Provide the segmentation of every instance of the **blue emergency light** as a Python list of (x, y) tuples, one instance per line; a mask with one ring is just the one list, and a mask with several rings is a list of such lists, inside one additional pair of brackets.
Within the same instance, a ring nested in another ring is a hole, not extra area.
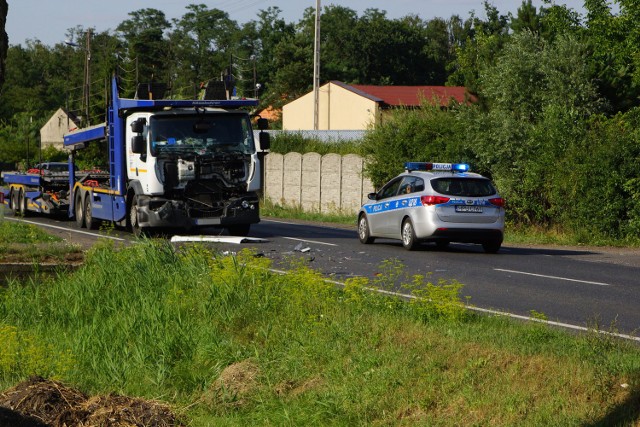
[(444, 163), (422, 162), (406, 162), (404, 166), (408, 172), (415, 171), (446, 171), (463, 173), (464, 172), (468, 172), (470, 169), (469, 165), (464, 163)]

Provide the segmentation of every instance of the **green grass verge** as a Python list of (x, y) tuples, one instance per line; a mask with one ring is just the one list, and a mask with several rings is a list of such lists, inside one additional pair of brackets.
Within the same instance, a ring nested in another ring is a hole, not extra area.
[[(467, 311), (462, 303), (464, 288), (456, 282), (431, 283), (427, 277), (406, 275), (399, 261), (384, 262), (375, 278), (350, 280), (344, 289), (327, 284), (318, 273), (292, 260), (290, 275), (272, 274), (268, 259), (243, 252), (234, 257), (218, 255), (198, 246), (177, 250), (165, 242), (144, 241), (131, 247), (118, 248), (104, 241), (90, 252), (84, 267), (72, 274), (46, 283), (13, 284), (0, 291), (0, 385), (7, 387), (33, 374), (62, 380), (89, 393), (118, 393), (164, 400), (172, 404), (190, 426), (297, 425), (482, 425), (511, 426), (632, 424), (638, 417), (637, 399), (640, 394), (640, 360), (637, 347), (596, 332), (575, 336), (535, 323), (519, 323), (500, 317), (479, 316)], [(389, 289), (398, 283), (419, 298), (409, 302), (366, 290), (371, 286)]]
[(276, 153), (285, 154), (290, 152), (305, 153), (314, 152), (323, 155), (332, 153), (341, 155), (352, 154), (361, 154), (360, 141), (345, 141), (341, 140), (329, 141), (321, 141), (317, 139), (309, 138), (305, 138), (302, 133), (289, 132), (287, 133), (279, 134), (272, 139), (271, 151)]
[(62, 239), (47, 233), (40, 228), (34, 225), (21, 222), (10, 221), (0, 217), (0, 262), (31, 262), (36, 263), (46, 261), (64, 260), (81, 253), (82, 251), (80, 247), (67, 243)]
[(338, 212), (331, 213), (311, 212), (305, 211), (300, 207), (283, 206), (283, 205), (273, 203), (268, 200), (261, 202), (260, 211), (262, 216), (287, 219), (297, 219), (310, 221), (334, 223), (337, 224), (349, 224), (356, 225), (356, 215)]

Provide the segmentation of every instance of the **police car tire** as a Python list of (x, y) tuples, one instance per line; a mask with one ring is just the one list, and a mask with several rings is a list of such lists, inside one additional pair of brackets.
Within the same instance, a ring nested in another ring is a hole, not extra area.
[(361, 215), (358, 222), (358, 234), (360, 242), (364, 244), (370, 244), (374, 242), (375, 238), (370, 236), (370, 231), (368, 221), (366, 215)]
[(403, 221), (401, 231), (401, 237), (402, 243), (404, 248), (410, 251), (418, 247), (419, 243), (415, 234), (415, 231), (412, 224), (411, 220), (407, 218)]

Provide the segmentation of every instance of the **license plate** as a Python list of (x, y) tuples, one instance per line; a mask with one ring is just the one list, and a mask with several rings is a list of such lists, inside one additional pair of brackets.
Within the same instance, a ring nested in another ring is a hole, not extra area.
[(482, 206), (472, 206), (462, 205), (459, 205), (455, 206), (455, 211), (461, 213), (481, 213), (484, 211), (483, 210)]

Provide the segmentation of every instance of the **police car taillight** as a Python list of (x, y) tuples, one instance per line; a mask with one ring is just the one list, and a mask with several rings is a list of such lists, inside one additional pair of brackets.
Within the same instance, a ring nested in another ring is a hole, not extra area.
[(441, 204), (447, 203), (450, 199), (451, 198), (440, 196), (421, 196), (421, 200), (422, 204), (427, 206)]
[(504, 207), (505, 205), (505, 201), (503, 198), (499, 197), (497, 198), (495, 198), (489, 199), (489, 202), (493, 205), (500, 207)]
[(443, 163), (421, 162), (406, 162), (404, 166), (408, 172), (415, 171), (442, 171), (463, 172), (467, 172), (471, 169), (468, 164), (460, 163)]

